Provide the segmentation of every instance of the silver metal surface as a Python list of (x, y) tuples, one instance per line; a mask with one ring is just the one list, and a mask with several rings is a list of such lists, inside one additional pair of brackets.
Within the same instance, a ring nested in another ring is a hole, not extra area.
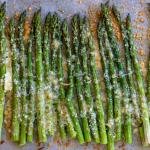
[[(43, 19), (49, 11), (53, 12), (56, 11), (62, 18), (66, 18), (70, 19), (72, 15), (76, 13), (80, 13), (82, 15), (88, 14), (88, 10), (90, 6), (95, 5), (93, 6), (99, 7), (100, 3), (106, 1), (100, 0), (4, 0), (8, 3), (7, 4), (7, 14), (9, 17), (13, 16), (16, 12), (20, 12), (26, 9), (32, 8), (32, 12), (30, 12), (31, 14), (40, 7), (42, 8), (42, 13)], [(121, 11), (123, 16), (127, 15), (127, 13), (130, 13), (132, 18), (133, 25), (135, 25), (136, 18), (142, 18), (145, 20), (140, 22), (136, 23), (139, 26), (144, 27), (144, 29), (136, 28), (134, 28), (134, 33), (139, 33), (137, 34), (144, 36), (144, 41), (136, 40), (137, 50), (143, 49), (145, 53), (145, 55), (139, 57), (140, 60), (146, 62), (149, 50), (148, 47), (150, 44), (149, 40), (146, 37), (147, 33), (150, 32), (150, 28), (148, 29), (150, 26), (148, 18), (150, 18), (150, 15), (147, 10), (148, 4), (147, 6), (148, 1), (140, 0), (112, 0), (111, 3), (113, 3), (117, 5), (119, 10)], [(77, 141), (70, 141), (65, 143), (61, 143), (57, 141), (49, 139), (49, 140), (44, 146), (42, 150), (47, 150), (45, 149), (54, 150), (91, 150), (106, 149), (106, 147), (101, 145), (97, 145), (93, 143), (92, 144), (84, 145), (83, 146), (79, 145)], [(0, 146), (0, 150), (35, 150), (43, 146), (39, 146), (36, 144), (28, 144), (25, 146), (21, 147), (16, 144), (13, 143), (6, 139), (5, 143), (1, 144)], [(150, 148), (143, 148), (141, 145), (139, 138), (135, 135), (134, 137), (134, 141), (132, 145), (125, 145), (122, 143), (117, 143), (116, 145), (116, 149), (137, 150), (146, 150), (150, 149)], [(139, 17), (139, 12), (143, 11), (145, 15)], [(143, 69), (144, 74), (146, 69)], [(0, 1), (1, 2), (5, 1), (1, 0)]]

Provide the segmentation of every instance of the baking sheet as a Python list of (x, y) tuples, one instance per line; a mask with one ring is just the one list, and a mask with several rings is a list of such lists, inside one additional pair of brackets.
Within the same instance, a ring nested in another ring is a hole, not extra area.
[[(40, 6), (42, 9), (42, 17), (44, 18), (49, 11), (53, 12), (56, 11), (62, 18), (66, 18), (69, 20), (75, 13), (79, 13), (82, 15), (88, 15), (89, 8), (94, 6), (95, 8), (99, 7), (101, 2), (105, 2), (107, 1), (99, 0), (4, 0), (8, 3), (7, 4), (7, 16), (10, 17), (14, 15), (16, 13), (21, 12), (25, 9), (26, 9), (30, 10), (28, 11), (29, 15), (32, 15), (34, 11), (38, 9)], [(127, 15), (127, 13), (130, 13), (131, 15), (134, 28), (134, 33), (138, 35), (139, 39), (137, 38), (136, 42), (137, 48), (140, 54), (140, 51), (144, 50), (144, 55), (140, 56), (139, 57), (142, 66), (144, 60), (144, 64), (146, 64), (148, 53), (149, 51), (148, 46), (150, 46), (150, 22), (149, 18), (150, 14), (148, 14), (147, 4), (149, 0), (113, 0), (109, 2), (117, 5), (119, 10), (121, 11), (123, 16)], [(80, 146), (77, 141), (68, 141), (64, 143), (61, 143), (61, 141), (49, 138), (48, 142), (47, 143), (43, 145), (33, 144), (28, 144), (22, 147), (19, 147), (18, 145), (11, 142), (5, 137), (5, 140), (6, 139), (4, 143), (0, 145), (0, 150), (35, 150), (40, 148), (43, 150), (47, 150), (45, 149), (52, 150), (93, 150), (103, 149), (107, 148), (103, 145), (98, 145), (93, 143)], [(132, 145), (125, 145), (125, 144), (121, 142), (116, 144), (116, 149), (137, 150), (146, 150), (150, 149), (150, 148), (143, 148), (141, 145), (140, 140), (136, 137), (138, 136), (134, 136), (134, 141)], [(146, 72), (146, 65), (144, 65), (143, 70), (144, 76)], [(144, 15), (140, 15), (140, 12), (144, 12)], [(9, 72), (7, 72), (7, 76), (9, 76)], [(142, 40), (140, 40), (140, 35), (142, 38)], [(1, 2), (5, 1), (1, 0), (0, 1)], [(144, 18), (140, 20), (139, 18)], [(4, 135), (5, 136), (5, 132)]]

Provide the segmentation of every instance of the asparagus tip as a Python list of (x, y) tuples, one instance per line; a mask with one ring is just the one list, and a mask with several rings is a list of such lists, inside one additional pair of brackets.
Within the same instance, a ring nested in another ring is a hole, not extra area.
[(25, 9), (20, 15), (20, 20), (19, 18), (20, 22), (24, 22), (24, 21), (26, 18), (26, 13), (27, 13)]
[(37, 16), (41, 14), (41, 6), (36, 12), (34, 15), (35, 16)]
[(104, 4), (105, 6), (109, 6), (110, 0), (107, 0)]
[(116, 7), (113, 3), (112, 8), (113, 12), (118, 12)]
[(2, 10), (6, 9), (6, 2), (3, 2), (1, 5), (1, 9), (4, 9)]
[(58, 18), (58, 13), (56, 11), (53, 15), (54, 19), (55, 17)]
[(83, 17), (83, 22), (86, 23), (87, 23), (88, 20), (86, 16)]
[(46, 17), (46, 21), (47, 19), (50, 20), (52, 16), (51, 17), (51, 12), (48, 12), (47, 16)]
[(71, 23), (72, 21), (72, 25), (75, 24), (77, 24), (75, 23), (79, 21), (77, 21), (79, 18), (79, 14), (75, 14), (72, 18)]
[(101, 2), (101, 8), (105, 7), (104, 6), (103, 2), (102, 4)]
[(130, 21), (131, 21), (131, 17), (129, 13), (127, 15), (127, 20)]
[(51, 12), (49, 12), (46, 17), (45, 20), (45, 24), (49, 26), (50, 25), (50, 21), (52, 17), (51, 14)]
[(78, 13), (73, 16), (74, 19), (78, 19), (79, 18), (79, 14)]
[(66, 25), (67, 21), (68, 20), (64, 19), (62, 24), (65, 25)]

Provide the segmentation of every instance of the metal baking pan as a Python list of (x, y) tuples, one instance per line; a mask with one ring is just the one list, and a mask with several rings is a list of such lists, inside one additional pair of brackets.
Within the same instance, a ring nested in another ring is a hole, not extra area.
[[(5, 0), (7, 4), (7, 15), (10, 19), (15, 13), (21, 12), (25, 9), (27, 9), (30, 16), (31, 15), (32, 15), (34, 11), (41, 7), (42, 9), (42, 17), (44, 18), (49, 11), (53, 12), (57, 12), (60, 16), (60, 17), (70, 19), (73, 14), (78, 13), (82, 15), (88, 15), (89, 10), (93, 8), (99, 9), (100, 3), (106, 1), (100, 0)], [(114, 3), (122, 13), (123, 17), (129, 13), (131, 14), (133, 24), (134, 28), (134, 34), (139, 36), (139, 39), (137, 37), (135, 41), (139, 53), (139, 57), (141, 64), (146, 64), (149, 49), (148, 47), (150, 43), (150, 14), (148, 11), (148, 0), (147, 1), (143, 0), (113, 0), (109, 3)], [(5, 130), (4, 133), (3, 137), (5, 137), (4, 143), (0, 145), (0, 150), (34, 150), (38, 149), (47, 150), (94, 150), (103, 149), (107, 148), (103, 145), (99, 145), (92, 143), (80, 146), (77, 141), (68, 141), (64, 143), (62, 143), (58, 140), (53, 139), (49, 139), (47, 143), (43, 145), (33, 144), (31, 143), (21, 147), (14, 143), (10, 142), (5, 134)], [(134, 137), (133, 144), (131, 145), (127, 145), (121, 142), (116, 144), (116, 150), (124, 149), (129, 150), (146, 150), (150, 149), (150, 148), (146, 148), (142, 147), (139, 139), (136, 135), (136, 133)], [(8, 76), (9, 76), (9, 71), (6, 76), (9, 78), (6, 79), (8, 83), (8, 87), (6, 87), (7, 93), (9, 93), (10, 87), (9, 87), (11, 83), (9, 85), (10, 78)], [(144, 65), (143, 70), (144, 75), (146, 72), (146, 65)], [(144, 53), (140, 54), (143, 49)], [(4, 0), (0, 0), (1, 3)], [(142, 38), (141, 40), (140, 38), (141, 36)]]

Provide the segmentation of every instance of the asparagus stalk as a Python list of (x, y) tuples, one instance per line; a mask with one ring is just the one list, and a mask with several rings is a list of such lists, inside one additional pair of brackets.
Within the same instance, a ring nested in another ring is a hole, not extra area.
[[(73, 57), (71, 49), (70, 36), (68, 27), (67, 22), (65, 19), (63, 22), (62, 28), (62, 32), (64, 47), (66, 51), (67, 62), (68, 72), (68, 83), (69, 85), (67, 94), (66, 98), (67, 96), (67, 99), (73, 99), (74, 97), (74, 83), (73, 72), (74, 68), (73, 61), (74, 57)], [(72, 120), (70, 120), (71, 122), (72, 124)], [(69, 118), (71, 119), (70, 116)]]
[[(101, 90), (98, 78), (97, 70), (96, 65), (95, 54), (95, 50), (94, 41), (90, 32), (91, 31), (86, 31), (88, 32), (87, 33), (89, 32), (88, 39), (88, 44), (87, 42), (88, 46), (87, 44), (90, 54), (89, 56), (90, 60), (90, 65), (91, 79), (93, 79), (93, 87), (95, 95), (95, 100), (97, 112), (97, 117), (99, 129), (100, 135), (100, 139), (102, 144), (107, 144), (107, 135), (106, 131), (105, 118), (103, 106), (102, 101), (102, 97), (100, 93), (100, 88)], [(88, 29), (89, 30), (89, 26)]]
[(27, 54), (27, 78), (28, 80), (27, 85), (28, 101), (28, 116), (27, 133), (27, 140), (28, 142), (32, 142), (33, 140), (33, 132), (34, 128), (35, 112), (35, 85), (34, 70), (35, 68), (33, 56), (34, 56), (33, 53), (32, 49), (33, 47), (33, 26), (31, 26), (31, 28), (29, 40), (28, 42), (29, 42)]
[(134, 83), (134, 81), (132, 73), (132, 67), (131, 67), (132, 65), (130, 56), (129, 47), (127, 33), (126, 28), (121, 18), (121, 14), (120, 13), (114, 5), (113, 5), (112, 9), (115, 16), (120, 26), (122, 33), (123, 40), (125, 52), (126, 63), (127, 75), (127, 80), (129, 85), (130, 93), (130, 97), (132, 101), (134, 108), (135, 113), (134, 114), (137, 119), (140, 119), (139, 107), (138, 105), (137, 98), (136, 94), (137, 95)]
[(86, 26), (85, 19), (81, 18), (79, 19), (80, 23), (79, 21), (80, 35), (80, 52), (79, 52), (75, 54), (79, 57), (81, 56), (82, 71), (83, 75), (83, 85), (85, 98), (87, 105), (88, 110), (87, 113), (88, 111), (89, 124), (92, 134), (93, 137), (96, 142), (97, 143), (101, 142), (100, 141), (98, 129), (97, 124), (96, 117), (96, 113), (94, 111), (94, 104), (93, 99), (91, 93), (90, 84), (91, 80), (89, 74), (88, 63), (87, 59), (88, 59), (86, 51)]
[(20, 144), (23, 145), (26, 143), (26, 137), (27, 121), (27, 103), (26, 96), (27, 98), (26, 87), (26, 55), (23, 35), (24, 31), (24, 26), (26, 15), (26, 11), (22, 12), (24, 13), (21, 13), (18, 23), (18, 37), (17, 41), (18, 47), (20, 54), (20, 58), (19, 56), (20, 60), (19, 59), (20, 67), (20, 74), (21, 90), (21, 115), (20, 132)]
[(43, 44), (43, 57), (44, 71), (44, 75), (45, 81), (44, 79), (45, 85), (44, 91), (45, 95), (45, 103), (46, 107), (44, 108), (46, 108), (45, 112), (46, 118), (46, 126), (48, 134), (52, 136), (52, 134), (53, 136), (55, 131), (54, 124), (53, 108), (52, 105), (53, 107), (52, 96), (51, 86), (50, 69), (50, 58), (49, 60), (50, 52), (50, 32), (49, 28), (50, 26), (50, 22), (52, 17), (50, 13), (48, 13), (48, 15), (46, 17), (44, 27)]
[[(59, 60), (58, 63), (59, 63), (58, 66), (59, 64), (58, 70), (60, 86), (60, 91), (59, 89), (60, 93), (60, 99), (62, 100), (64, 107), (65, 110), (64, 113), (66, 121), (66, 125), (69, 133), (71, 137), (71, 138), (75, 138), (76, 136), (76, 131), (75, 131), (73, 123), (71, 119), (67, 108), (66, 109), (65, 94), (64, 88), (63, 85), (64, 87), (63, 82), (64, 81), (63, 77), (64, 79), (63, 74), (62, 59), (61, 49), (59, 49), (58, 60)], [(60, 104), (61, 106), (61, 103)], [(63, 114), (62, 115), (63, 117)]]
[(150, 115), (150, 54), (149, 56), (148, 60), (149, 58), (148, 62), (148, 66), (147, 79), (147, 97), (148, 103), (149, 113)]
[(112, 91), (112, 87), (109, 74), (109, 67), (108, 60), (106, 58), (104, 51), (105, 51), (103, 45), (102, 40), (103, 42), (103, 33), (105, 32), (104, 27), (104, 22), (103, 22), (99, 24), (98, 31), (99, 48), (100, 50), (101, 59), (103, 70), (105, 85), (107, 97), (107, 102), (108, 100), (107, 105), (108, 105), (107, 110), (108, 110), (107, 115), (107, 140), (108, 140), (107, 144), (108, 150), (114, 150), (114, 119), (113, 106)]
[(6, 67), (6, 44), (5, 29), (5, 20), (6, 6), (6, 2), (4, 2), (0, 7), (0, 40), (1, 38), (0, 43), (0, 141), (1, 139), (2, 132), (3, 120), (4, 105), (5, 97), (5, 92), (4, 85), (5, 81)]
[(67, 130), (71, 138), (75, 138), (76, 136), (76, 132), (74, 128), (73, 121), (72, 121), (70, 116), (68, 112), (68, 110), (66, 116), (67, 114)]
[[(82, 131), (78, 118), (77, 113), (73, 104), (72, 99), (72, 95), (71, 97), (69, 93), (66, 98), (67, 106), (69, 112), (74, 125), (75, 130), (77, 134), (77, 138), (80, 144), (83, 144), (84, 143), (84, 139)], [(72, 25), (73, 39), (73, 47), (75, 46), (74, 44), (74, 40), (78, 37), (77, 36), (76, 28), (74, 28), (74, 24), (72, 20)]]
[(139, 65), (136, 49), (134, 43), (132, 32), (131, 25), (131, 19), (129, 14), (127, 17), (126, 23), (127, 27), (127, 31), (129, 47), (131, 59), (132, 65), (133, 63), (132, 67), (133, 67), (132, 69), (134, 70), (137, 83), (137, 87), (139, 99), (141, 115), (141, 118), (143, 126), (143, 130), (145, 139), (145, 143), (150, 144), (150, 129), (149, 116), (147, 103), (146, 98), (144, 87), (144, 86), (140, 64)]
[(37, 100), (36, 104), (36, 108), (37, 122), (38, 136), (39, 142), (46, 142), (47, 139), (46, 134), (45, 117), (45, 103), (44, 99), (43, 82), (43, 71), (42, 56), (41, 33), (41, 10), (39, 9), (35, 14), (33, 20), (34, 18), (34, 26), (35, 48), (35, 58), (36, 80), (36, 100)]
[[(120, 85), (121, 85), (123, 93), (123, 97), (124, 115), (124, 127), (123, 125), (124, 131), (124, 137), (126, 142), (130, 144), (131, 142), (132, 144), (132, 127), (131, 114), (129, 100), (129, 87), (127, 83), (125, 74), (124, 69), (124, 67), (121, 61), (120, 54), (120, 52), (118, 44), (115, 36), (113, 31), (113, 27), (109, 16), (109, 8), (105, 5), (102, 4), (102, 9), (103, 15), (105, 22), (106, 29), (108, 34), (108, 37), (110, 42), (111, 48), (113, 52), (114, 58), (114, 62), (117, 67), (118, 71)], [(116, 135), (116, 139), (117, 141), (121, 139), (121, 131)]]
[[(78, 76), (76, 76), (76, 74), (80, 74), (81, 70), (80, 72), (80, 64), (78, 56), (77, 58), (77, 62), (74, 67), (74, 64), (73, 66), (74, 58), (73, 52), (71, 52), (71, 49), (69, 45), (66, 47), (68, 47), (67, 54), (68, 57), (67, 58), (68, 65), (69, 79), (68, 78), (70, 85), (70, 87), (68, 93), (68, 98), (69, 96), (71, 100), (71, 98), (73, 93), (73, 88), (75, 84), (76, 90), (77, 96), (79, 107), (79, 111), (81, 115), (82, 113), (81, 118), (81, 122), (82, 122), (84, 138), (86, 142), (90, 142), (91, 140), (90, 129), (88, 124), (88, 120), (86, 114), (87, 114), (86, 109), (85, 102), (83, 98), (82, 83), (81, 84), (82, 77)], [(75, 37), (77, 33), (75, 33), (76, 28), (74, 26), (73, 33), (73, 49), (77, 49), (78, 51), (78, 41), (77, 37)], [(68, 29), (66, 25), (64, 28), (65, 28), (66, 32), (63, 33), (67, 33), (69, 37)], [(75, 78), (75, 83), (74, 83), (73, 79)], [(70, 42), (70, 41), (71, 40), (67, 41)]]
[[(59, 25), (58, 29), (59, 37), (57, 39), (59, 43), (58, 50), (57, 48), (58, 56), (58, 65), (57, 63), (58, 72), (59, 88), (59, 96), (60, 102), (61, 100), (63, 104), (65, 108), (64, 108), (66, 112), (65, 113), (67, 114), (64, 114), (67, 121), (67, 126), (69, 133), (72, 138), (75, 138), (76, 136), (76, 131), (74, 129), (73, 123), (70, 118), (68, 110), (66, 108), (66, 100), (65, 96), (64, 83), (63, 85), (64, 80), (64, 76), (62, 62), (62, 48), (61, 37), (61, 33), (60, 31), (61, 27), (61, 23), (59, 19), (58, 21), (58, 27)], [(61, 117), (63, 117), (62, 115)]]
[(57, 50), (59, 45), (59, 41), (58, 43), (57, 38), (59, 38), (59, 32), (57, 31), (61, 30), (58, 28), (60, 28), (58, 15), (55, 13), (52, 17), (51, 27), (52, 29), (52, 55), (51, 68), (52, 72), (56, 75), (57, 71)]
[[(52, 16), (52, 21), (51, 25), (52, 31), (52, 52), (51, 69), (52, 73), (56, 80), (57, 76), (56, 76), (57, 74), (57, 52), (60, 45), (60, 36), (59, 38), (60, 30), (60, 26), (58, 16), (56, 13)], [(59, 99), (56, 103), (57, 116), (59, 129), (60, 131), (60, 135), (63, 140), (67, 139), (66, 138), (65, 123), (64, 109), (63, 108), (64, 104), (62, 102), (60, 104), (60, 97), (57, 99)], [(61, 105), (63, 104), (63, 106)]]
[(10, 21), (9, 25), (10, 31), (10, 45), (12, 53), (12, 76), (13, 92), (13, 100), (12, 105), (13, 103), (12, 109), (13, 107), (12, 118), (12, 140), (15, 141), (19, 141), (20, 129), (19, 130), (20, 122), (20, 87), (19, 72), (19, 68), (20, 68), (18, 64), (19, 60), (18, 57), (19, 59), (19, 52), (16, 46), (15, 31), (15, 22), (13, 17)]
[(115, 128), (115, 130), (116, 136), (120, 134), (119, 131), (120, 133), (121, 127), (121, 117), (122, 119), (121, 114), (122, 116), (121, 109), (121, 103), (120, 99), (121, 95), (121, 90), (119, 85), (117, 81), (117, 73), (113, 60), (114, 60), (112, 52), (110, 46), (108, 39), (107, 32), (104, 32), (104, 35), (103, 44), (106, 52), (105, 53), (106, 57), (108, 57), (109, 72), (111, 84), (112, 84), (113, 95), (114, 107)]
[(125, 52), (126, 64), (127, 76), (127, 80), (129, 85), (130, 93), (130, 98), (131, 98), (134, 109), (134, 115), (137, 120), (136, 120), (138, 124), (139, 128), (139, 133), (142, 140), (143, 142), (143, 130), (141, 126), (140, 112), (139, 107), (139, 103), (137, 99), (137, 93), (135, 87), (133, 75), (132, 66), (130, 55), (128, 40), (127, 31), (126, 26), (125, 26), (123, 21), (122, 21), (120, 12), (117, 9), (113, 4), (113, 9), (112, 9), (114, 14), (116, 18), (119, 23), (122, 33), (123, 40)]

